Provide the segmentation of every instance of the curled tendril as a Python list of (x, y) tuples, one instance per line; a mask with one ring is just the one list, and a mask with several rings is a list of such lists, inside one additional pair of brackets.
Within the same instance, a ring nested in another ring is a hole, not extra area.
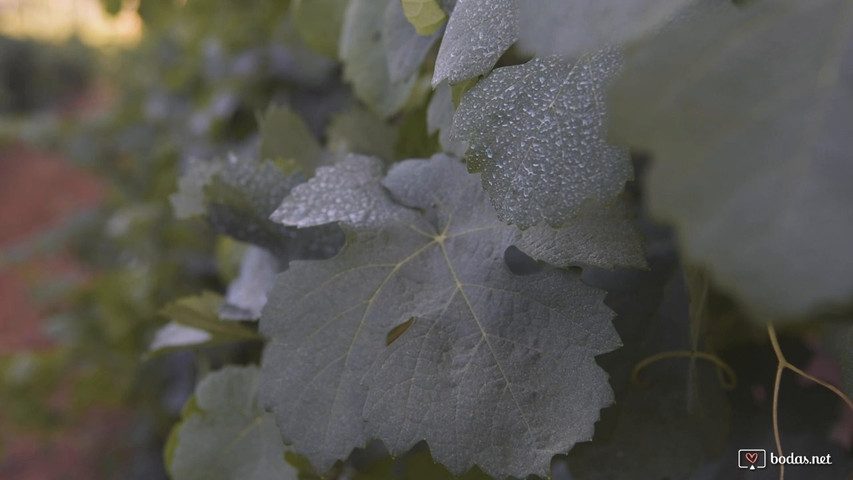
[(737, 377), (733, 369), (724, 361), (717, 356), (711, 353), (695, 351), (682, 350), (680, 351), (672, 351), (662, 352), (648, 357), (636, 364), (632, 372), (632, 380), (636, 385), (647, 387), (649, 384), (639, 379), (639, 373), (647, 366), (660, 360), (671, 358), (686, 358), (707, 360), (713, 363), (717, 366), (721, 385), (724, 389), (729, 390), (734, 389), (737, 383)]

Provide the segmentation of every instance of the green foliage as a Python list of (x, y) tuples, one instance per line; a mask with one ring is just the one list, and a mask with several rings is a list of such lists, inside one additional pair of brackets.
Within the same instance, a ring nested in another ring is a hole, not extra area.
[[(162, 398), (163, 363), (180, 355), (158, 355), (139, 365), (140, 355), (186, 350), (200, 373), (223, 366), (198, 384), (164, 450), (174, 478), (432, 479), (549, 476), (582, 480), (737, 479), (736, 450), (750, 447), (838, 456), (826, 471), (787, 467), (786, 478), (807, 478), (849, 470), (852, 458), (826, 436), (843, 404), (830, 390), (789, 383), (789, 373), (828, 353), (841, 364), (842, 389), (850, 394), (850, 301), (853, 290), (849, 173), (851, 6), (846, 0), (732, 2), (728, 1), (338, 0), (264, 1), (251, 8), (232, 0), (165, 2), (139, 4), (150, 35), (124, 61), (127, 95), (113, 114), (75, 133), (74, 152), (115, 179), (114, 193), (78, 250), (101, 274), (88, 290), (77, 292), (63, 330), (70, 354), (39, 364), (12, 358), (3, 368), (11, 392), (42, 393), (35, 379), (62, 377), (62, 361), (101, 368), (102, 377), (80, 375), (80, 385), (103, 396)], [(673, 226), (674, 234), (651, 224), (650, 217)], [(777, 364), (787, 365), (782, 386), (776, 376)], [(823, 331), (822, 347), (807, 341)]]

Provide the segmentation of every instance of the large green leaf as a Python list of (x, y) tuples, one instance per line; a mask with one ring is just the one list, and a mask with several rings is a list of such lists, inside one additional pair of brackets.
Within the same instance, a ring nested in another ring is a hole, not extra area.
[(853, 233), (851, 134), (853, 115), (850, 72), (853, 67), (853, 3), (846, 0), (777, 0), (751, 2), (740, 8), (725, 2), (692, 15), (692, 20), (669, 28), (665, 33), (629, 53), (623, 75), (611, 90), (613, 135), (629, 145), (648, 149), (655, 157), (647, 179), (649, 209), (658, 219), (674, 224), (688, 258), (709, 268), (716, 282), (739, 297), (761, 319), (801, 316), (815, 309), (849, 302), (853, 296), (853, 257), (848, 250)]
[[(296, 187), (271, 216), (272, 220), (286, 225), (304, 228), (338, 222), (355, 229), (377, 228), (396, 222), (411, 222), (415, 215), (410, 209), (393, 200), (382, 183), (382, 163), (376, 158), (351, 155), (336, 166), (319, 168), (314, 178)], [(517, 247), (529, 256), (562, 267), (582, 265), (610, 268), (617, 266), (642, 267), (646, 266), (642, 244), (642, 236), (635, 224), (628, 203), (620, 198), (611, 208), (605, 208), (597, 204), (586, 204), (580, 214), (559, 230), (543, 225), (517, 232)], [(419, 186), (426, 191), (442, 189), (442, 177), (435, 175), (424, 175)], [(429, 206), (404, 202), (408, 207), (425, 208)], [(467, 180), (476, 184), (476, 178)]]
[(577, 272), (551, 269), (527, 276), (515, 276), (504, 263), (504, 251), (518, 240), (519, 230), (499, 221), (478, 183), (457, 160), (438, 155), (430, 160), (412, 160), (396, 165), (383, 182), (398, 202), (420, 210), (402, 222), (389, 222), (383, 229), (350, 231), (348, 244), (339, 255), (327, 261), (295, 262), (278, 279), (261, 317), (261, 331), (273, 339), (264, 355), (261, 392), (263, 403), (274, 411), (286, 440), (322, 470), (372, 438), (381, 439), (395, 455), (426, 439), (436, 459), (458, 475), (475, 464), (495, 476), (547, 474), (552, 455), (569, 450), (576, 442), (590, 439), (601, 408), (609, 404), (613, 395), (594, 357), (620, 344), (611, 324), (612, 314), (602, 303), (603, 293), (582, 283)]
[(385, 33), (382, 20), (389, 2), (398, 0), (350, 0), (346, 13), (340, 44), (340, 56), (344, 64), (344, 77), (352, 84), (355, 95), (376, 112), (384, 116), (391, 116), (402, 108), (409, 96), (415, 83), (415, 75), (399, 81), (393, 81), (390, 75), (384, 38)]
[(633, 174), (628, 152), (605, 142), (604, 88), (619, 67), (620, 55), (613, 49), (582, 57), (576, 64), (568, 64), (556, 57), (533, 60), (523, 65), (499, 68), (466, 92), (454, 117), (451, 138), (470, 142), (466, 157), (469, 171), (482, 172), (482, 181), (501, 219), (524, 228), (544, 222), (554, 226), (562, 225), (579, 213), (584, 201), (611, 202), (617, 197)]
[(576, 58), (584, 53), (610, 45), (626, 43), (656, 29), (675, 16), (682, 8), (697, 0), (520, 0), (519, 17), (519, 47), (537, 56), (556, 54)]
[(263, 411), (257, 404), (258, 372), (256, 367), (227, 367), (205, 377), (197, 387), (195, 397), (190, 400), (190, 408), (185, 409), (183, 419), (173, 430), (167, 449), (167, 465), (174, 480), (297, 480), (297, 472), (284, 461), (284, 446), (272, 415)]

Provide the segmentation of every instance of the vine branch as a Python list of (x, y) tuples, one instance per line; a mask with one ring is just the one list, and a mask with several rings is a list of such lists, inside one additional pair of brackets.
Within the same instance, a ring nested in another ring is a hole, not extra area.
[[(774, 437), (778, 456), (783, 456), (778, 418), (778, 402), (781, 380), (783, 371), (787, 368), (795, 373), (820, 385), (831, 391), (840, 398), (853, 410), (853, 400), (835, 386), (827, 382), (805, 372), (788, 361), (781, 350), (775, 330), (772, 324), (768, 324), (767, 329), (771, 344), (778, 361), (775, 378), (772, 406), (772, 418)], [(784, 480), (784, 464), (780, 464), (780, 480)]]

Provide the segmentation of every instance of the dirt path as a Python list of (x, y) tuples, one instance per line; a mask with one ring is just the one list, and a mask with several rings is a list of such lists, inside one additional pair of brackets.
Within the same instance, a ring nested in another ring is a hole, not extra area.
[[(57, 155), (43, 152), (21, 145), (14, 145), (0, 151), (0, 252), (33, 239), (71, 214), (96, 206), (103, 196), (104, 186), (96, 178), (74, 168)], [(0, 480), (93, 480), (103, 478), (104, 453), (110, 452), (109, 444), (129, 426), (127, 412), (110, 412), (99, 410), (88, 415), (82, 422), (62, 428), (59, 433), (50, 435), (13, 433), (0, 422), (0, 443), (4, 444), (0, 464)], [(69, 254), (60, 253), (48, 257), (42, 256), (11, 267), (0, 266), (0, 356), (32, 351), (48, 351), (55, 347), (42, 330), (43, 307), (32, 296), (32, 288), (37, 280), (58, 276), (84, 281), (87, 273)]]

